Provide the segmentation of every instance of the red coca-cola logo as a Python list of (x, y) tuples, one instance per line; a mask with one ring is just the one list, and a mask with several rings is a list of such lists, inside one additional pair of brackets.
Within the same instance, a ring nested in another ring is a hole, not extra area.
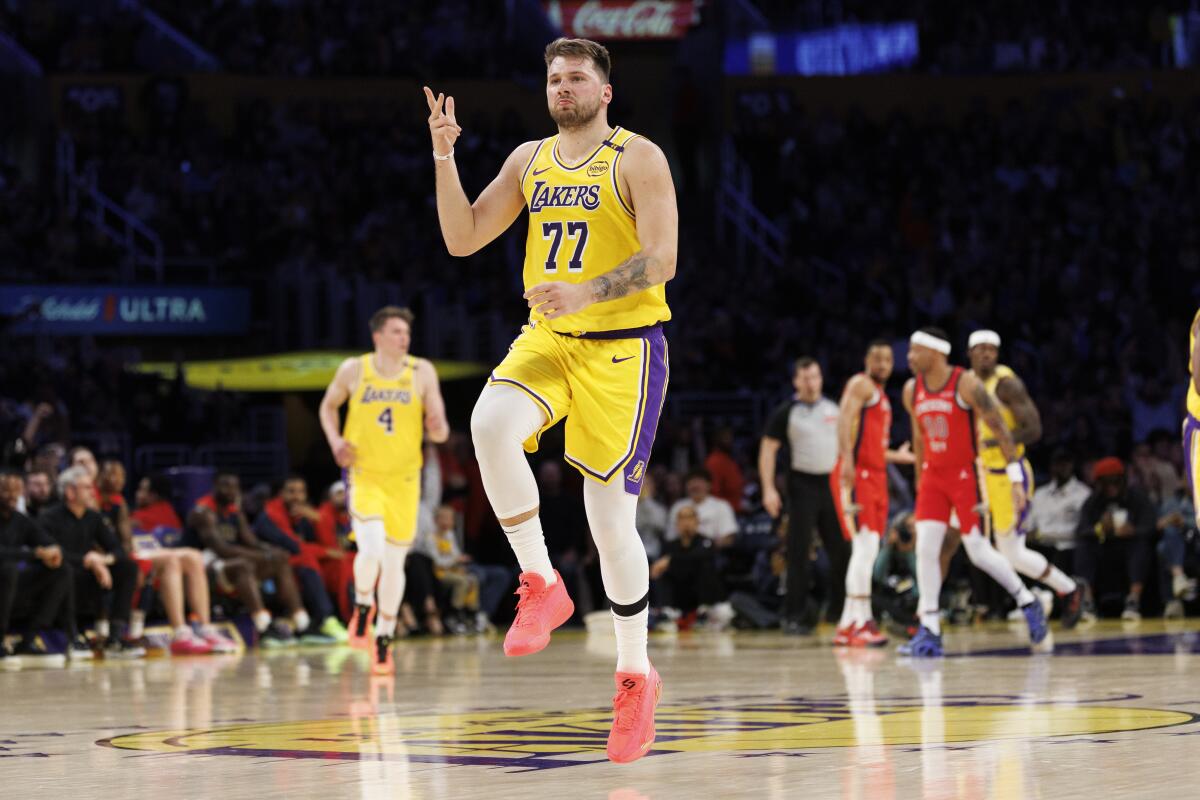
[(546, 4), (549, 16), (569, 36), (598, 39), (665, 39), (682, 37), (693, 20), (695, 8), (693, 0), (587, 0), (583, 2), (564, 2), (554, 0)]

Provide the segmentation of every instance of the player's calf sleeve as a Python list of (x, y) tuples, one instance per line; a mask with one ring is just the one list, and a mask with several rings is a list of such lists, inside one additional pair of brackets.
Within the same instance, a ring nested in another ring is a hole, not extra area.
[(916, 545), (918, 590), (920, 595), (918, 608), (922, 624), (935, 634), (940, 634), (940, 619), (939, 612), (942, 577), (940, 562), (941, 549), (947, 526), (941, 522), (925, 520), (916, 521)]
[(373, 520), (359, 521), (355, 520), (353, 524), (355, 539), (358, 550), (353, 566), (355, 586), (356, 604), (369, 606), (374, 604), (376, 583), (379, 577), (386, 538), (385, 526), (381, 520)]
[(1067, 594), (1075, 590), (1075, 581), (1057, 568), (1052, 566), (1044, 555), (1026, 546), (1025, 536), (1014, 532), (997, 536), (997, 548), (1020, 574), (1043, 583), (1059, 594)]
[(645, 550), (635, 526), (637, 497), (624, 491), (624, 481), (619, 477), (607, 486), (588, 480), (584, 482), (584, 500), (589, 524), (598, 552), (605, 591), (611, 606), (617, 643), (617, 671), (648, 674), (650, 666), (647, 653), (649, 583), (649, 566)]
[(1034, 599), (1022, 581), (1011, 563), (992, 546), (982, 535), (977, 527), (968, 534), (962, 535), (962, 543), (971, 562), (986, 573), (1017, 600), (1018, 605), (1023, 606)]
[(379, 614), (376, 624), (377, 635), (391, 635), (395, 628), (395, 619), (398, 614), (405, 587), (405, 561), (409, 547), (386, 542), (381, 566), (378, 592)]
[(546, 422), (546, 415), (531, 399), (518, 389), (509, 386), (491, 385), (483, 390), (472, 412), (471, 423), (472, 438), (485, 490), (497, 518), (503, 521), (531, 511), (538, 506), (538, 488), (532, 471), (524, 454), (523, 443), (537, 432)]

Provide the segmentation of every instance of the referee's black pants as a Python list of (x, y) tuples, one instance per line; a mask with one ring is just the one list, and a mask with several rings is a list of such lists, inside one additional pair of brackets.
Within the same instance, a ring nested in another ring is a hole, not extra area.
[(827, 620), (835, 623), (839, 620), (845, 598), (845, 578), (850, 552), (850, 544), (845, 540), (838, 521), (831, 491), (829, 474), (812, 474), (793, 471), (789, 472), (787, 483), (788, 496), (787, 561), (787, 589), (784, 606), (784, 619), (809, 624), (816, 622), (815, 613), (808, 612), (812, 581), (812, 563), (810, 556), (814, 529), (818, 531), (831, 566), (830, 587), (826, 616)]

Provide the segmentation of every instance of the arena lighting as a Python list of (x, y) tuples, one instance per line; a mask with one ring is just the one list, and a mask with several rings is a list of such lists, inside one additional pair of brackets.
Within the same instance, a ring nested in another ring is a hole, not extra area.
[[(186, 384), (192, 388), (208, 390), (255, 391), (324, 391), (342, 360), (360, 355), (359, 351), (306, 351), (244, 358), (192, 361), (182, 363)], [(489, 370), (485, 365), (469, 362), (437, 360), (433, 362), (442, 382), (486, 375)], [(145, 362), (128, 365), (129, 369), (146, 374), (157, 374), (167, 379), (175, 379), (178, 366), (173, 362)]]

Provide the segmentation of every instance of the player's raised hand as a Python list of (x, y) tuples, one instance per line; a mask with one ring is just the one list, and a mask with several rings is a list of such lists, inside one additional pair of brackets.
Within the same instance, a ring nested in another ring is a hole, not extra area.
[(450, 154), (456, 141), (462, 130), (456, 121), (454, 98), (440, 93), (435, 97), (431, 89), (427, 87), (423, 87), (430, 113), (428, 120), (431, 134), (434, 152), (438, 155), (444, 156)]

